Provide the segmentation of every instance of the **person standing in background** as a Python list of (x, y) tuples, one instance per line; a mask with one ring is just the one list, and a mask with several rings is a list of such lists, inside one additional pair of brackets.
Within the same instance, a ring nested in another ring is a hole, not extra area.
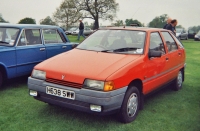
[(162, 28), (165, 29), (166, 29), (167, 25), (169, 25), (171, 23), (172, 19), (169, 17), (168, 16), (167, 21), (166, 25)]
[(168, 24), (166, 28), (167, 30), (171, 30), (175, 36), (176, 34), (176, 28), (175, 28), (178, 22), (175, 18), (174, 21), (173, 19), (169, 25)]
[(80, 24), (79, 25), (79, 29), (78, 40), (77, 38), (78, 42), (80, 40), (80, 36), (83, 36), (85, 39), (84, 33), (83, 35), (84, 31), (84, 25), (82, 21), (82, 19), (79, 19)]

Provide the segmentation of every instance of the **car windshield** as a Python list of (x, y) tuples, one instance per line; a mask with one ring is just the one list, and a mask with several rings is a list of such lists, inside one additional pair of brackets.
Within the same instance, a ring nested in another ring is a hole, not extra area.
[(101, 52), (114, 53), (133, 54), (143, 54), (145, 39), (146, 33), (142, 31), (121, 30), (120, 30), (98, 30), (86, 39), (78, 46), (76, 47), (79, 49), (96, 51)]
[(13, 46), (19, 33), (19, 29), (13, 28), (4, 28), (0, 27), (0, 46)]
[(176, 29), (176, 33), (181, 33), (182, 31), (182, 29)]

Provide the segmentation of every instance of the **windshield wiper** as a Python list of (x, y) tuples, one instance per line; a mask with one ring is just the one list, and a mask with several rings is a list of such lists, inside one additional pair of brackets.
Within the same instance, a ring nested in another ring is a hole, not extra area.
[(124, 47), (126, 48), (121, 48), (110, 50), (103, 50), (100, 52), (124, 52), (132, 50), (142, 49), (141, 48), (135, 47)]
[(6, 44), (10, 44), (9, 43), (4, 41), (0, 41), (0, 43)]

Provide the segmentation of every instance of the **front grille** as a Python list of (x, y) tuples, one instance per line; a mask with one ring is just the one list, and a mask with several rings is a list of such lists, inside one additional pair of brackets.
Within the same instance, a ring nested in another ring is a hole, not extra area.
[(56, 84), (70, 87), (78, 88), (82, 88), (82, 84), (70, 82), (66, 81), (60, 80), (49, 78), (47, 78), (46, 81), (47, 82)]

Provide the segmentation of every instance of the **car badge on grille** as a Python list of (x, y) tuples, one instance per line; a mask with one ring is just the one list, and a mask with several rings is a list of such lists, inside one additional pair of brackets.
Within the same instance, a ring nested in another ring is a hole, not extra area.
[(65, 75), (62, 75), (62, 81), (65, 77)]

